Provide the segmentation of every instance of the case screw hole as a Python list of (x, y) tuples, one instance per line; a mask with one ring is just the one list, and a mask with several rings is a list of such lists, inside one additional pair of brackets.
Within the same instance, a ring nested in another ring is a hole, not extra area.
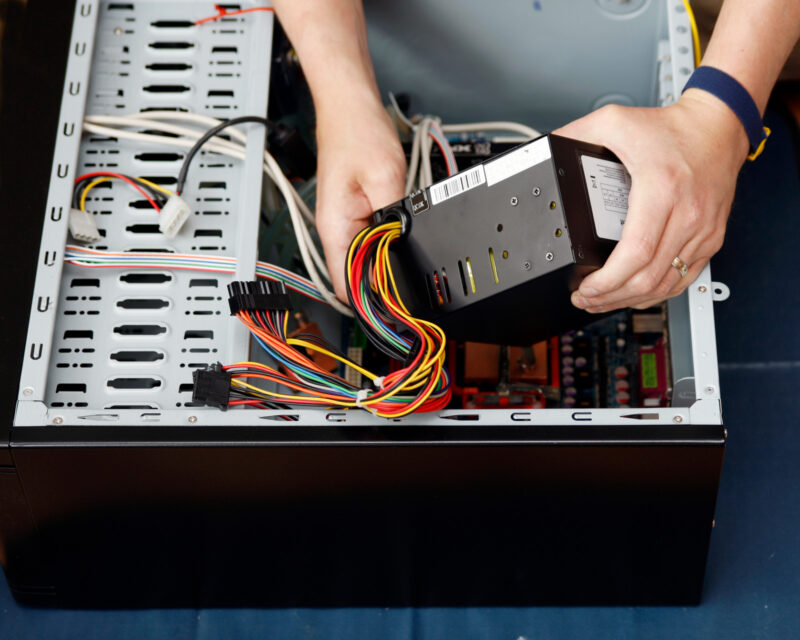
[(34, 391), (35, 390), (31, 387), (25, 387), (22, 392), (24, 396), (29, 396), (33, 395)]
[(707, 291), (707, 287), (705, 285), (701, 285), (697, 288), (700, 293), (704, 293)]
[(536, 197), (538, 197), (541, 193), (541, 191), (539, 187), (535, 187), (532, 192), (532, 194)]
[(523, 269), (527, 271), (531, 270), (531, 268), (532, 266), (530, 261), (524, 261), (522, 264)]
[(189, 416), (188, 418), (188, 422), (193, 424), (197, 422), (197, 417), (195, 416)]
[(60, 425), (63, 423), (63, 419), (61, 416), (58, 416), (54, 417), (52, 422), (56, 425)]
[(545, 255), (545, 259), (548, 261), (552, 261), (554, 258), (554, 254), (551, 252), (547, 252)]
[(517, 206), (518, 202), (518, 198), (516, 196), (512, 196), (514, 197), (511, 197), (510, 202), (511, 206)]
[(676, 415), (673, 417), (673, 421), (676, 423), (682, 423), (683, 421), (683, 417), (680, 415)]

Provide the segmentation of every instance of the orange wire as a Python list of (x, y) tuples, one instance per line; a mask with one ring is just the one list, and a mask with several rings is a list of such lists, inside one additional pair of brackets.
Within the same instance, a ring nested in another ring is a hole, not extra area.
[(193, 25), (198, 26), (205, 23), (215, 21), (225, 17), (228, 17), (253, 12), (261, 11), (274, 12), (274, 8), (270, 7), (255, 7), (237, 10), (233, 11), (229, 11), (220, 5), (218, 3), (214, 5), (218, 12), (216, 15), (211, 16), (195, 21)]

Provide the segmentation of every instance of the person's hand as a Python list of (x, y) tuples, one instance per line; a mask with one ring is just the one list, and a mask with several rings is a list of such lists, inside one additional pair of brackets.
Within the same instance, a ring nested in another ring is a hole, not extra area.
[[(676, 104), (663, 108), (604, 107), (552, 133), (605, 146), (619, 157), (632, 177), (629, 207), (621, 239), (602, 268), (588, 275), (572, 295), (573, 304), (590, 312), (601, 312), (627, 307), (642, 309), (679, 294), (694, 281), (711, 257), (721, 248), (739, 171), (750, 147), (742, 125), (726, 105), (710, 94), (693, 89), (686, 92)], [(677, 256), (690, 268), (684, 277), (671, 263)]]
[(394, 124), (377, 99), (373, 104), (337, 110), (333, 115), (318, 114), (317, 130), (318, 148), (318, 192), (316, 212), (317, 225), (336, 294), (342, 300), (347, 301), (345, 281), (345, 257), (350, 244), (355, 235), (366, 226), (373, 211), (401, 199), (404, 195), (406, 161)]

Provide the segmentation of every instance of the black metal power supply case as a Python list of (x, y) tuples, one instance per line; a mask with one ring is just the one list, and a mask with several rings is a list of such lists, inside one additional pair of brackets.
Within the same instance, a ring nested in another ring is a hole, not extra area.
[(570, 304), (570, 294), (585, 275), (601, 267), (619, 238), (626, 213), (630, 178), (617, 157), (603, 147), (548, 134), (477, 165), (376, 212), (376, 220), (399, 218), (404, 224), (404, 241), (396, 243), (394, 266), (402, 296), (413, 314), (439, 323), (451, 338), (510, 344), (530, 344), (564, 330), (576, 328), (596, 318)]

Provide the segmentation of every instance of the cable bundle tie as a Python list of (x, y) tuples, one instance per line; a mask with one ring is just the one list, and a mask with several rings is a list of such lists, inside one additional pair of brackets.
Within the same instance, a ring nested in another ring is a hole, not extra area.
[(360, 408), (369, 409), (369, 407), (367, 407), (362, 404), (368, 397), (369, 393), (369, 389), (362, 389), (357, 392), (355, 399), (356, 406)]
[(383, 389), (384, 379), (385, 381), (385, 376), (381, 376), (376, 378), (373, 380), (373, 385), (374, 385), (376, 389), (381, 390)]

